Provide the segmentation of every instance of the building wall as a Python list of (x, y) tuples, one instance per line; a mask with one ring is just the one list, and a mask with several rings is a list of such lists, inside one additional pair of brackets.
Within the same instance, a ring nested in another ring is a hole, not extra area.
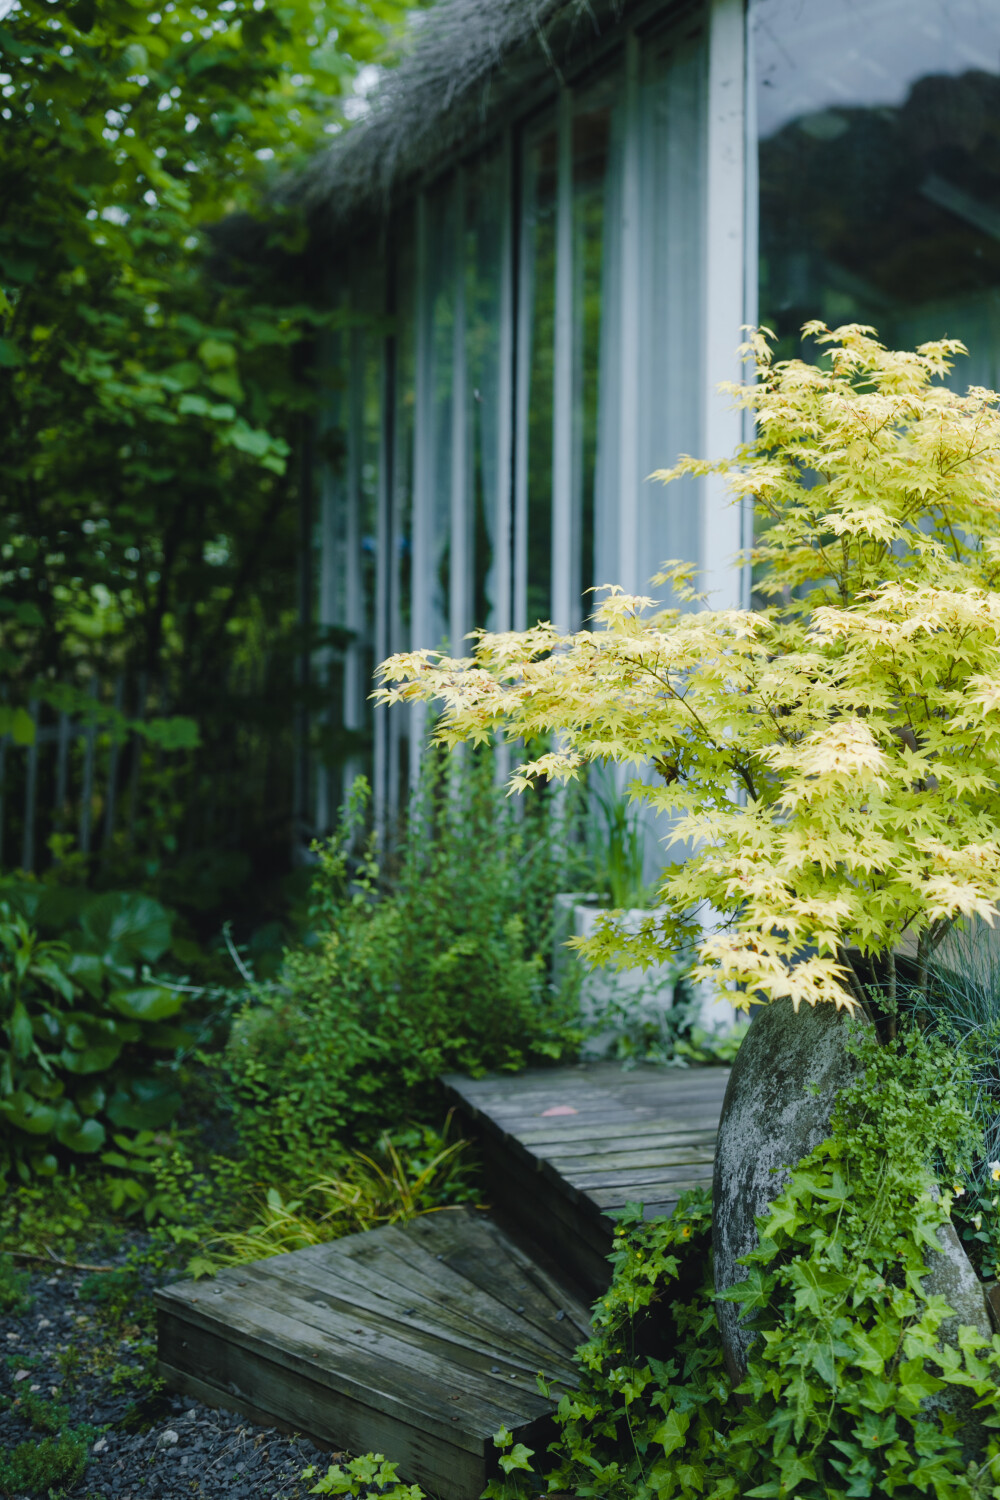
[(871, 323), (900, 346), (947, 334), (965, 339), (972, 353), (956, 382), (997, 385), (1000, 348), (1000, 5), (965, 0), (708, 0), (697, 5), (664, 4), (621, 32), (599, 71), (553, 81), (550, 101), (527, 118), (500, 120), (491, 146), (428, 181), (387, 228), (382, 245), (362, 247), (341, 298), (347, 325), (325, 349), (328, 392), (320, 449), (318, 620), (351, 633), (348, 646), (331, 645), (316, 666), (330, 696), (313, 788), (317, 829), (328, 828), (348, 777), (367, 768), (383, 815), (392, 818), (414, 773), (423, 727), (418, 710), (370, 711), (372, 667), (390, 652), (425, 645), (460, 652), (467, 631), (520, 629), (542, 617), (567, 630), (585, 626), (592, 586), (613, 582), (640, 593), (666, 558), (694, 559), (715, 604), (744, 602), (749, 582), (734, 556), (745, 543), (746, 521), (717, 480), (660, 487), (646, 477), (684, 451), (719, 458), (746, 435), (718, 382), (742, 378), (736, 350), (744, 323), (767, 322), (789, 355), (805, 318)]

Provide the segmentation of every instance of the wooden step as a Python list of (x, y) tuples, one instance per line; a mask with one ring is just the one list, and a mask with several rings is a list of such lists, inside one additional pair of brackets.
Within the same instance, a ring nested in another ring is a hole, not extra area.
[(476, 1080), (451, 1074), (443, 1081), (452, 1101), (479, 1136), (484, 1156), (486, 1195), (508, 1225), (542, 1250), (588, 1297), (601, 1293), (608, 1286), (610, 1253), (615, 1220), (627, 1202), (642, 1202), (646, 1217), (669, 1215), (682, 1192), (695, 1185), (711, 1185), (716, 1137), (729, 1068), (707, 1067), (675, 1070), (640, 1065), (626, 1072), (618, 1063), (597, 1063), (568, 1068), (531, 1070), (517, 1075), (492, 1075)]
[[(466, 1209), (429, 1214), (401, 1227), (387, 1227), (225, 1271), (210, 1280), (177, 1283), (157, 1293), (160, 1372), (173, 1389), (352, 1452), (380, 1451), (398, 1464), (402, 1475), (446, 1500), (476, 1500), (496, 1466), (492, 1434), (503, 1424), (530, 1447), (543, 1448), (558, 1395), (576, 1384), (573, 1351), (589, 1332), (589, 1310), (490, 1221)], [(535, 1383), (539, 1371), (554, 1383), (551, 1396), (543, 1396)]]

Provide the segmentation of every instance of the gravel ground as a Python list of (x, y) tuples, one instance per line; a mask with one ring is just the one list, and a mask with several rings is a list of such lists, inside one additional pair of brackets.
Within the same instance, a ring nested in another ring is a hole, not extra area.
[[(81, 1480), (61, 1493), (69, 1500), (216, 1500), (305, 1500), (312, 1482), (300, 1480), (301, 1470), (313, 1462), (324, 1472), (337, 1455), (322, 1453), (303, 1437), (289, 1437), (160, 1389), (156, 1379), (150, 1272), (125, 1268), (125, 1250), (105, 1261), (123, 1267), (109, 1276), (68, 1269), (31, 1267), (30, 1307), (0, 1314), (0, 1460), (25, 1442), (37, 1448), (51, 1435), (87, 1424), (87, 1465)], [(4, 1491), (0, 1479), (0, 1493), (45, 1498), (46, 1490)]]

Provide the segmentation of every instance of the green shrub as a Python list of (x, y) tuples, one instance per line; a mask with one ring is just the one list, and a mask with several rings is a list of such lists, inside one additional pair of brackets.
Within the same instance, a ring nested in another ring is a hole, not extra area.
[(29, 1271), (18, 1271), (11, 1255), (0, 1255), (0, 1312), (18, 1316), (30, 1310), (34, 1300), (29, 1296), (30, 1276)]
[[(969, 1077), (947, 1047), (912, 1030), (890, 1048), (862, 1038), (863, 1077), (841, 1095), (830, 1138), (802, 1161), (760, 1225), (760, 1246), (745, 1258), (748, 1279), (728, 1294), (752, 1315), (756, 1337), (738, 1404), (726, 1373), (714, 1312), (708, 1194), (687, 1194), (671, 1219), (645, 1223), (637, 1210), (617, 1232), (613, 1285), (595, 1308), (595, 1338), (577, 1355), (583, 1371), (579, 1390), (561, 1399), (546, 1481), (550, 1491), (620, 1500), (669, 1500), (703, 1495), (714, 1500), (932, 1495), (944, 1500), (1000, 1494), (1000, 1416), (994, 1414), (1000, 1342), (962, 1329), (955, 1343), (939, 1343), (946, 1304), (924, 1290), (922, 1278), (974, 1142), (975, 1125), (964, 1103)], [(948, 1392), (981, 1403), (976, 1457), (970, 1462), (956, 1418), (931, 1405)], [(525, 1450), (487, 1492), (494, 1497), (538, 1494), (538, 1478), (520, 1479), (533, 1456)]]
[(961, 930), (953, 930), (929, 966), (926, 983), (906, 985), (900, 988), (900, 1003), (926, 1032), (935, 1034), (961, 1056), (970, 1074), (970, 1107), (977, 1129), (976, 1146), (965, 1181), (965, 1191), (952, 1208), (956, 1224), (971, 1260), (984, 1278), (1000, 1277), (1000, 1007), (1000, 954), (991, 929), (977, 922)]
[(34, 1432), (56, 1434), (65, 1426), (68, 1416), (68, 1408), (29, 1389), (22, 1394), (3, 1401), (6, 1408), (14, 1408), (21, 1419), (31, 1427)]
[(613, 769), (601, 766), (589, 767), (586, 799), (581, 805), (579, 815), (582, 826), (582, 842), (585, 852), (584, 889), (592, 888), (599, 898), (602, 906), (617, 909), (645, 907), (653, 893), (645, 874), (647, 825), (641, 808), (618, 790)]
[(69, 1430), (60, 1436), (47, 1437), (22, 1443), (6, 1454), (0, 1453), (0, 1494), (11, 1497), (31, 1496), (44, 1500), (58, 1495), (78, 1483), (86, 1467), (88, 1444), (94, 1429), (79, 1428)]
[(470, 760), (445, 768), (429, 753), (420, 792), (412, 800), (393, 878), (384, 892), (373, 842), (350, 861), (366, 790), (359, 785), (338, 840), (316, 847), (317, 862), (308, 942), (287, 954), (278, 981), (256, 987), (234, 1024), (221, 1072), (244, 1148), (268, 1169), (315, 1174), (316, 1150), (334, 1150), (343, 1138), (369, 1140), (431, 1105), (436, 1076), (451, 1069), (474, 1073), (560, 1059), (579, 1045), (571, 1001), (550, 988), (545, 967), (550, 949), (552, 898), (562, 878), (556, 812), (543, 797), (520, 816), (492, 783), (492, 767)]
[[(7, 884), (0, 892), (0, 1045), (0, 1176), (13, 1167), (25, 1182), (33, 1171), (51, 1175), (67, 1157), (99, 1153), (113, 1130), (130, 1133), (160, 1127), (170, 1120), (181, 1103), (172, 1056), (195, 1039), (183, 1024), (190, 1005), (186, 987), (153, 979), (148, 969), (170, 946), (170, 926), (167, 911), (149, 897), (111, 892), (96, 896), (75, 889)], [(63, 939), (41, 937), (41, 928), (61, 928)]]

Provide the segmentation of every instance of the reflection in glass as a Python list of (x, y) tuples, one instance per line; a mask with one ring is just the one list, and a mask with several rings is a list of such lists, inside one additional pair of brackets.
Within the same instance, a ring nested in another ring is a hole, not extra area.
[(782, 353), (797, 353), (797, 333), (807, 318), (819, 317), (832, 326), (848, 322), (873, 323), (883, 341), (901, 348), (944, 335), (961, 338), (972, 356), (956, 367), (955, 383), (997, 385), (1000, 350), (1000, 5), (979, 0), (867, 0), (862, 7), (848, 0), (753, 0), (751, 8), (760, 174), (760, 319), (780, 334)]
[(404, 222), (404, 228), (398, 238), (395, 266), (395, 303), (393, 352), (395, 388), (393, 398), (393, 508), (392, 523), (395, 576), (390, 586), (395, 590), (392, 612), (392, 651), (409, 649), (412, 608), (412, 517), (415, 402), (415, 318), (414, 314), (415, 256), (415, 234), (411, 213)]
[[(394, 337), (392, 342), (394, 387), (393, 406), (391, 541), (393, 572), (390, 581), (390, 651), (398, 652), (410, 649), (412, 610), (412, 553), (413, 461), (415, 401), (415, 340), (414, 291), (416, 271), (414, 214), (411, 209), (400, 225), (396, 240)], [(409, 774), (409, 714), (401, 709), (388, 710), (390, 717), (389, 788), (391, 812), (405, 800)]]
[(466, 459), (467, 463), (466, 502), (471, 508), (470, 542), (472, 578), (470, 627), (495, 627), (497, 566), (495, 552), (499, 495), (498, 445), (501, 265), (505, 180), (504, 162), (500, 151), (495, 151), (475, 164), (466, 177), (465, 222)]
[(419, 645), (440, 645), (448, 635), (450, 581), (450, 515), (456, 249), (456, 212), (454, 178), (430, 196), (427, 209), (427, 295), (429, 304), (427, 361), (429, 368), (424, 372), (429, 393), (428, 414), (430, 422), (430, 497), (431, 517), (430, 640)]
[[(588, 591), (596, 584), (611, 581), (615, 563), (603, 547), (598, 568), (595, 558), (596, 509), (604, 511), (603, 535), (616, 529), (616, 445), (614, 437), (618, 383), (607, 359), (617, 303), (610, 277), (618, 274), (617, 256), (606, 242), (616, 234), (620, 183), (620, 75), (616, 70), (576, 100), (572, 125), (573, 301), (573, 459), (572, 490), (574, 514), (571, 596), (577, 603), (578, 618), (569, 623), (575, 628), (593, 612), (594, 598)], [(602, 402), (608, 409), (601, 421)]]
[(381, 446), (382, 364), (382, 336), (378, 326), (358, 331), (361, 398), (360, 444), (358, 478), (360, 563), (362, 587), (362, 608), (360, 621), (366, 658), (363, 681), (367, 683), (374, 668), (378, 526), (379, 463)]
[[(641, 198), (644, 216), (640, 278), (642, 315), (640, 454), (641, 476), (672, 465), (680, 454), (700, 452), (703, 378), (701, 363), (703, 306), (706, 52), (703, 34), (696, 30), (651, 43), (644, 52), (640, 101), (641, 159)], [(657, 483), (643, 484), (639, 526), (639, 561), (647, 579), (666, 559), (698, 561), (700, 548), (700, 484), (688, 476), (664, 489)]]
[(526, 457), (527, 463), (526, 624), (548, 619), (551, 613), (553, 410), (555, 303), (556, 211), (558, 140), (554, 120), (527, 138), (525, 151), (521, 296), (526, 301), (528, 343), (527, 354)]

